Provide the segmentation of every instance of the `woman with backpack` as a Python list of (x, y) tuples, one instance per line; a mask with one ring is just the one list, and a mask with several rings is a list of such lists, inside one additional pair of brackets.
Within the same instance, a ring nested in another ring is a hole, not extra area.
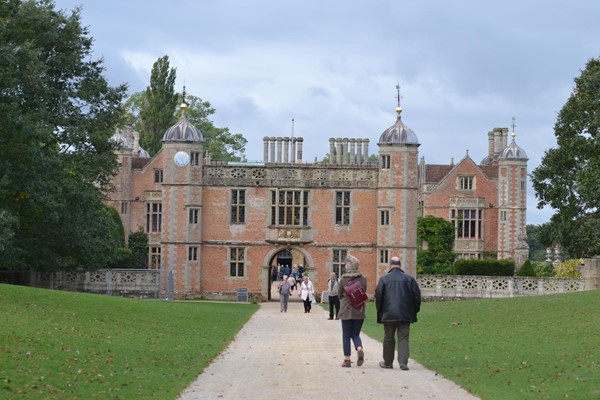
[[(359, 271), (360, 262), (357, 258), (351, 255), (347, 255), (345, 265), (345, 273), (342, 275), (339, 283), (340, 289), (338, 294), (340, 302), (340, 310), (339, 317), (342, 322), (342, 332), (344, 359), (342, 367), (351, 367), (351, 340), (357, 353), (357, 366), (361, 366), (364, 361), (364, 353), (360, 334), (365, 317), (365, 307), (364, 303), (356, 308), (352, 303), (351, 298), (345, 290), (346, 287), (350, 287), (353, 282), (358, 281), (363, 295), (366, 293), (367, 285), (367, 280)], [(356, 293), (352, 293), (353, 298)]]

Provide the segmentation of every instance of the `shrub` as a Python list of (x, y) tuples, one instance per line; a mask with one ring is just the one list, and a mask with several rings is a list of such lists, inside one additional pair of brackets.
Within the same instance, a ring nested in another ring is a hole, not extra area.
[(469, 275), (492, 276), (513, 276), (515, 266), (514, 261), (510, 260), (473, 259), (463, 259), (455, 262), (453, 270), (454, 275)]
[(129, 248), (131, 251), (131, 257), (130, 268), (139, 269), (143, 269), (147, 267), (148, 241), (148, 237), (141, 227), (138, 231), (130, 233), (129, 240)]
[(579, 269), (582, 263), (582, 259), (569, 259), (557, 265), (555, 271), (555, 276), (561, 278), (580, 278), (581, 276)]
[(533, 268), (532, 263), (530, 260), (526, 260), (519, 270), (517, 271), (516, 276), (529, 277), (533, 277), (537, 276), (535, 271)]
[(533, 261), (532, 266), (536, 274), (536, 276), (541, 277), (554, 277), (555, 275), (555, 270), (553, 264), (550, 262), (545, 262)]

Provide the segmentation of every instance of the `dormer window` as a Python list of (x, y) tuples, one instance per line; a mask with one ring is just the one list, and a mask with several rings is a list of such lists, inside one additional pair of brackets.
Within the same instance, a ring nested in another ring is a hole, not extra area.
[(474, 176), (459, 176), (458, 179), (458, 190), (466, 191), (470, 191), (474, 190)]

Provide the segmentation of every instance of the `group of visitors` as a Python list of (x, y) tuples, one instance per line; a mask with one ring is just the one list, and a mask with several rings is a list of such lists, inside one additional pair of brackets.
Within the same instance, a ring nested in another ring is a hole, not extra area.
[[(383, 361), (378, 363), (381, 368), (392, 369), (397, 340), (399, 369), (408, 370), (410, 324), (417, 321), (417, 314), (420, 310), (421, 300), (420, 290), (415, 279), (401, 270), (401, 261), (399, 257), (391, 257), (389, 272), (380, 278), (375, 290), (375, 301), (377, 313), (377, 322), (383, 324), (384, 330), (383, 353)], [(364, 364), (364, 351), (360, 335), (365, 317), (366, 306), (354, 306), (349, 295), (345, 292), (345, 288), (356, 279), (366, 294), (367, 288), (367, 279), (360, 271), (360, 262), (355, 256), (347, 255), (345, 262), (345, 271), (338, 281), (336, 274), (332, 272), (327, 283), (327, 288), (329, 307), (329, 320), (341, 320), (342, 328), (342, 345), (344, 357), (342, 367), (351, 367), (352, 344), (357, 354), (357, 367)], [(297, 287), (297, 268), (291, 271), (286, 265), (282, 280), (277, 286), (280, 299), (280, 312), (287, 312), (289, 299)], [(301, 279), (298, 296), (302, 299), (305, 313), (310, 313), (315, 299), (315, 287), (306, 273)]]
[[(408, 370), (410, 324), (417, 321), (417, 314), (420, 310), (421, 300), (420, 290), (415, 278), (405, 273), (401, 268), (401, 261), (399, 257), (392, 257), (390, 261), (390, 270), (379, 279), (375, 291), (375, 302), (377, 313), (377, 322), (383, 324), (384, 330), (383, 353), (383, 361), (378, 362), (381, 368), (392, 369), (397, 340), (398, 345), (397, 350), (399, 366), (401, 370)], [(354, 306), (350, 295), (345, 290), (351, 282), (355, 281), (359, 282), (363, 292), (367, 292), (367, 279), (360, 271), (360, 262), (355, 256), (347, 255), (345, 262), (345, 271), (338, 281), (336, 273), (331, 273), (327, 285), (329, 308), (329, 320), (341, 320), (342, 328), (342, 345), (344, 357), (342, 367), (351, 367), (351, 347), (355, 348), (357, 356), (356, 366), (363, 365), (365, 356), (360, 335), (366, 314), (364, 304), (360, 306)], [(314, 285), (306, 274), (301, 280), (299, 296), (303, 299), (305, 313), (310, 313), (312, 304), (315, 300)], [(284, 274), (282, 283), (278, 285), (280, 296), (281, 312), (287, 312), (287, 304), (292, 291), (292, 286), (290, 281), (295, 279)]]
[[(289, 299), (298, 284), (293, 276), (284, 275), (282, 281), (277, 286), (280, 302), (280, 312), (287, 312)], [(300, 290), (298, 295), (303, 301), (305, 313), (310, 313), (312, 305), (315, 301), (315, 293), (314, 286), (308, 275), (304, 275), (300, 284)]]
[(301, 265), (297, 265), (292, 268), (288, 265), (277, 264), (271, 267), (271, 276), (272, 282), (282, 281), (284, 276), (286, 276), (289, 278), (294, 278), (294, 281), (297, 282), (303, 277), (304, 271), (304, 267)]

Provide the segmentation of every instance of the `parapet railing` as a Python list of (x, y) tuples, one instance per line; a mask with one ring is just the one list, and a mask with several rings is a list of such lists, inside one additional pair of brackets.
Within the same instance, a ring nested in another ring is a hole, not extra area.
[(510, 277), (496, 276), (461, 276), (419, 275), (417, 279), (421, 292), (422, 297), (439, 298), (500, 298), (542, 295), (580, 291), (585, 291), (584, 279), (566, 278)]

